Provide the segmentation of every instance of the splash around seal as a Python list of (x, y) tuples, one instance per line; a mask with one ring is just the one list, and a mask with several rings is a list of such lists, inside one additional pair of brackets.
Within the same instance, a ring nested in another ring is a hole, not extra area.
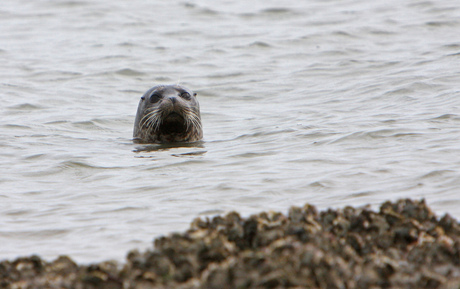
[(151, 88), (142, 96), (139, 103), (134, 125), (133, 137), (133, 141), (139, 143), (169, 143), (182, 142), (186, 143), (195, 142), (201, 140), (203, 136), (199, 104), (196, 97), (196, 93), (180, 85), (159, 85)]

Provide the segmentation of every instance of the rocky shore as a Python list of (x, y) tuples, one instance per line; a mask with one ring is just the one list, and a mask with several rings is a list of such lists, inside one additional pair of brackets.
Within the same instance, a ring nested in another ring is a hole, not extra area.
[(36, 256), (0, 262), (0, 288), (200, 288), (384, 288), (460, 288), (460, 223), (448, 215), (437, 218), (424, 201), (401, 200), (382, 204), (377, 213), (367, 207), (361, 208), (346, 207), (341, 209), (318, 212), (314, 206), (292, 207), (287, 214), (272, 212), (265, 212), (245, 218), (234, 212), (209, 219), (195, 219), (188, 231), (156, 239), (153, 250), (141, 253), (136, 251), (128, 253), (125, 265), (111, 262), (80, 266), (64, 255), (49, 263)]

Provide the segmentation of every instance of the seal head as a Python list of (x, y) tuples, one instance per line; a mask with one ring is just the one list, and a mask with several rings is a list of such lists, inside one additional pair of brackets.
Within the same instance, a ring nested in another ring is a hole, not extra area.
[(135, 142), (144, 143), (161, 143), (184, 142), (195, 142), (201, 140), (203, 136), (199, 105), (195, 93), (185, 87), (177, 85), (158, 85), (150, 89), (142, 96), (140, 100), (134, 125), (133, 137)]

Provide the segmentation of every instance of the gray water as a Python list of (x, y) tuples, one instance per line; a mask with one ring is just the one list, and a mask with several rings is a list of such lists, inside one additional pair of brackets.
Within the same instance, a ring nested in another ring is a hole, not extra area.
[[(439, 216), (447, 212), (458, 219), (460, 214), (460, 1), (384, 0), (236, 1), (114, 1), (6, 0), (0, 6), (0, 118), (0, 259), (36, 254), (49, 259), (65, 253), (80, 262), (93, 262), (110, 259), (122, 260), (128, 250), (149, 248), (154, 237), (186, 229), (192, 219), (236, 210), (245, 216), (265, 210), (286, 212), (290, 206), (311, 203), (320, 209), (371, 204), (376, 208), (380, 202), (402, 198), (425, 199)], [(170, 84), (179, 83), (196, 91), (200, 101), (205, 138), (202, 144), (178, 147), (136, 145), (131, 142), (133, 122), (139, 98), (149, 87), (160, 83)]]

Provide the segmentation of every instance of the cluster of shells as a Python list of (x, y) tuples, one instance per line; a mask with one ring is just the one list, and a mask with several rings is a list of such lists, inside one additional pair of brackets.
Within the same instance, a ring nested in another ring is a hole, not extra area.
[(36, 256), (0, 262), (0, 288), (204, 288), (403, 288), (460, 288), (460, 223), (448, 215), (438, 219), (424, 202), (406, 199), (382, 204), (378, 213), (367, 207), (360, 208), (346, 207), (341, 209), (318, 212), (314, 206), (292, 207), (286, 215), (274, 212), (265, 212), (245, 218), (234, 212), (209, 219), (195, 219), (188, 231), (156, 239), (153, 250), (142, 253), (133, 251), (128, 254), (126, 263), (122, 265), (111, 262), (80, 266), (64, 255), (51, 262), (47, 262)]

